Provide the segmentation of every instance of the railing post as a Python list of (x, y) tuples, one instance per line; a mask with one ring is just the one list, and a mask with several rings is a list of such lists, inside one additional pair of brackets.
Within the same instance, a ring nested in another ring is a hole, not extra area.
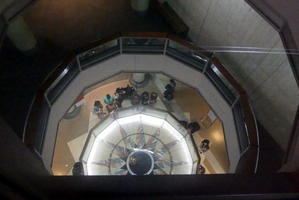
[(47, 90), (44, 94), (44, 97), (49, 107), (51, 107), (51, 104), (47, 96)]
[(82, 70), (79, 59), (79, 55), (76, 55), (76, 63), (77, 61), (79, 71), (81, 72)]
[(119, 40), (120, 50), (120, 54), (124, 53), (123, 52), (123, 46), (122, 41), (122, 37), (120, 37)]
[(235, 105), (239, 100), (240, 96), (240, 95), (238, 95), (233, 103), (232, 102), (231, 109), (233, 109)]
[(164, 46), (163, 55), (167, 54), (166, 53), (169, 41), (170, 40), (166, 38)]
[(208, 58), (208, 60), (205, 65), (202, 73), (205, 74), (207, 69), (207, 68), (211, 66), (212, 62), (210, 58)]

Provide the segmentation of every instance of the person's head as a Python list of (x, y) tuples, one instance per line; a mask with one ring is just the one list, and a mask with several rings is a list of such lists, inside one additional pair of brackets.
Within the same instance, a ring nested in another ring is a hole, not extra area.
[(99, 106), (100, 104), (100, 100), (99, 102), (98, 100), (94, 102), (94, 106)]
[(198, 170), (200, 174), (204, 174), (205, 172), (205, 168), (201, 165), (199, 165), (198, 168)]
[(136, 165), (137, 163), (137, 158), (133, 155), (131, 156), (129, 161), (130, 165)]
[(207, 139), (205, 139), (201, 142), (204, 144), (209, 145), (210, 141)]
[(108, 94), (106, 95), (109, 100), (111, 98), (110, 94)]
[(170, 81), (172, 84), (176, 84), (174, 79), (170, 79)]

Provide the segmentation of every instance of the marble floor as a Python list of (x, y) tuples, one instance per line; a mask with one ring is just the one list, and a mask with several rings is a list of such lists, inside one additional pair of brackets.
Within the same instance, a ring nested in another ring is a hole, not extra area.
[[(159, 94), (159, 109), (167, 110), (170, 112), (180, 120), (197, 121), (201, 124), (201, 130), (193, 134), (194, 141), (198, 145), (200, 144), (201, 140), (206, 138), (211, 141), (211, 147), (209, 151), (201, 155), (201, 163), (206, 169), (206, 173), (224, 173), (228, 171), (229, 165), (226, 149), (222, 125), (221, 121), (217, 119), (209, 124), (209, 126), (203, 126), (201, 120), (207, 115), (210, 110), (209, 106), (201, 96), (193, 89), (181, 83), (177, 83), (177, 89), (175, 93), (175, 99), (169, 102), (163, 99), (162, 91), (169, 78), (161, 74), (154, 76), (147, 86), (143, 88), (138, 88), (137, 92), (140, 94), (144, 91), (152, 92), (154, 91)], [(89, 130), (95, 126), (100, 120), (97, 116), (92, 113), (94, 101), (99, 100), (103, 101), (104, 96), (107, 94), (113, 94), (116, 87), (125, 87), (129, 82), (128, 78), (130, 73), (122, 73), (102, 83), (100, 83), (83, 92), (85, 101), (85, 104), (81, 108), (80, 112), (74, 119), (62, 119), (59, 125), (54, 155), (53, 159), (52, 170), (54, 175), (71, 175), (71, 172), (73, 164), (78, 161), (88, 134)]]

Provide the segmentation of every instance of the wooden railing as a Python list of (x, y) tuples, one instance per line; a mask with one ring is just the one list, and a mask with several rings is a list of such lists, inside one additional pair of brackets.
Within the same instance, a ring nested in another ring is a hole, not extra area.
[(168, 44), (168, 41), (173, 41), (186, 48), (190, 49), (191, 51), (198, 52), (209, 60), (209, 63), (214, 65), (231, 85), (238, 93), (240, 97), (236, 98), (240, 103), (244, 117), (244, 121), (246, 125), (249, 143), (246, 153), (244, 153), (238, 165), (237, 172), (240, 173), (252, 173), (256, 172), (259, 148), (258, 137), (258, 132), (254, 115), (248, 100), (246, 92), (234, 78), (226, 69), (216, 57), (214, 57), (212, 52), (206, 51), (195, 46), (191, 43), (181, 39), (176, 36), (165, 33), (161, 33), (157, 32), (153, 33), (146, 32), (140, 33), (119, 33), (107, 38), (92, 43), (79, 49), (63, 61), (46, 79), (41, 86), (32, 104), (31, 110), (28, 116), (24, 133), (24, 142), (28, 147), (34, 148), (35, 141), (37, 136), (43, 127), (36, 126), (41, 119), (41, 117), (47, 117), (47, 115), (43, 115), (41, 106), (46, 104), (50, 107), (52, 107), (45, 96), (47, 91), (52, 85), (63, 73), (70, 62), (75, 59), (77, 55), (106, 43), (107, 42), (121, 38), (158, 38), (165, 39), (165, 44)]

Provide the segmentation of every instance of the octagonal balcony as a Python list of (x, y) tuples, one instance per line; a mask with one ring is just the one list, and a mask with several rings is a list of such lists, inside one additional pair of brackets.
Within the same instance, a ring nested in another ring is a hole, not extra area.
[[(199, 92), (222, 123), (229, 166), (227, 170), (219, 173), (230, 173), (249, 172), (254, 173), (257, 169), (259, 149), (258, 134), (254, 115), (244, 90), (217, 59), (211, 53), (196, 47), (185, 41), (164, 33), (131, 33), (117, 35), (98, 42), (84, 49), (80, 50), (78, 54), (72, 56), (59, 66), (45, 82), (33, 103), (25, 132), (24, 142), (32, 147), (42, 158), (46, 167), (51, 170), (57, 136), (59, 122), (76, 102), (85, 89), (108, 79), (121, 72), (138, 73), (161, 73), (173, 78), (189, 86)], [(147, 157), (145, 152), (140, 156)]]

